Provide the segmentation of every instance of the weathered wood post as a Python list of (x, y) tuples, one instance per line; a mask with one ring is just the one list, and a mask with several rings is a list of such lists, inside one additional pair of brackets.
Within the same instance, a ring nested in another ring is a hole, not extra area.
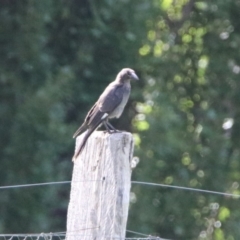
[[(133, 152), (133, 139), (130, 133), (125, 132), (110, 134), (104, 132), (96, 131), (89, 138), (84, 150), (77, 159), (75, 159), (72, 179), (70, 200), (67, 217), (67, 229), (66, 240), (96, 240), (119, 239), (124, 239), (125, 235), (129, 204), (129, 199), (131, 183), (131, 163)], [(76, 147), (77, 148), (82, 137), (81, 135), (77, 140)]]

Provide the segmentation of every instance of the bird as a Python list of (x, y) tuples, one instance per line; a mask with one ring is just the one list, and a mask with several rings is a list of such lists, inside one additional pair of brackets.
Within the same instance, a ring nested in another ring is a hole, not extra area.
[(72, 137), (75, 138), (82, 133), (86, 132), (79, 146), (74, 155), (73, 160), (77, 158), (82, 151), (88, 139), (93, 132), (99, 127), (103, 124), (109, 133), (114, 133), (119, 131), (109, 123), (109, 119), (115, 118), (119, 118), (121, 115), (128, 100), (130, 95), (131, 89), (130, 80), (139, 80), (138, 76), (133, 69), (129, 68), (123, 68), (117, 75), (115, 80), (109, 84), (100, 96), (96, 103), (95, 103), (87, 114), (83, 123), (77, 130)]

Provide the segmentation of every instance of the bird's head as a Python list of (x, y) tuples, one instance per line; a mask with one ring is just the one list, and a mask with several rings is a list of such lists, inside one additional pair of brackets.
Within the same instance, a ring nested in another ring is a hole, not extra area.
[(124, 82), (131, 80), (139, 80), (138, 76), (136, 75), (135, 71), (129, 68), (125, 68), (123, 69), (118, 73), (117, 77), (117, 81)]

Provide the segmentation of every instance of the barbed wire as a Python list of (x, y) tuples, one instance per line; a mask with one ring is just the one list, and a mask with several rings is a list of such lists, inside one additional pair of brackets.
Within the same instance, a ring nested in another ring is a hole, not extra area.
[[(49, 233), (43, 233), (39, 234), (33, 234), (27, 235), (22, 234), (6, 235), (1, 234), (0, 237), (0, 239), (8, 240), (12, 240), (16, 238), (19, 240), (55, 240), (53, 239), (65, 240), (67, 235), (60, 235)], [(165, 240), (165, 239), (158, 237), (154, 237), (150, 236), (145, 238), (144, 237), (140, 237), (124, 238), (124, 240)], [(110, 236), (104, 236), (104, 239), (108, 240), (109, 239), (123, 240), (123, 238)], [(88, 236), (76, 234), (77, 235), (72, 235), (70, 236), (79, 237), (84, 237), (84, 239), (88, 238)], [(92, 236), (90, 236), (89, 235), (89, 240), (92, 240)]]
[[(66, 239), (67, 236), (82, 237), (85, 239), (88, 237), (86, 234), (82, 234), (81, 235), (79, 231), (77, 232), (57, 232), (51, 233), (53, 232), (47, 233), (31, 233), (5, 234), (0, 234), (0, 239), (8, 240), (12, 240), (16, 238), (19, 240), (48, 240), (57, 239), (61, 240)], [(142, 237), (131, 237), (123, 238), (126, 240), (170, 240), (168, 239), (161, 238), (157, 236), (153, 236), (141, 233), (135, 231), (127, 230), (127, 232), (132, 233), (136, 235), (140, 235)], [(104, 235), (105, 240), (110, 239), (123, 240), (121, 237), (105, 236)], [(89, 235), (89, 240), (92, 240), (92, 236)]]
[(159, 237), (148, 235), (138, 232), (130, 230), (126, 230), (126, 232), (131, 233), (142, 236), (147, 237), (147, 240), (150, 236), (151, 237), (155, 239), (162, 240), (169, 240), (171, 239), (167, 239)]
[[(73, 233), (59, 232), (54, 233), (47, 233), (25, 234), (21, 233), (17, 234), (0, 234), (0, 239), (8, 240), (12, 240), (16, 239), (21, 240), (53, 240), (55, 239), (62, 240), (66, 239), (66, 235), (79, 237), (84, 236), (79, 233)], [(215, 191), (187, 187), (172, 185), (163, 184), (157, 183), (146, 182), (136, 181), (131, 181), (132, 184), (144, 185), (154, 187), (158, 187), (171, 188), (181, 190), (192, 191), (204, 193), (213, 194), (231, 197), (240, 198), (240, 194), (234, 194)], [(0, 190), (7, 189), (19, 188), (36, 187), (53, 185), (68, 184), (75, 182), (87, 182), (106, 181), (106, 176), (104, 179), (77, 181), (60, 181), (40, 183), (26, 184), (12, 185), (4, 186), (0, 186)], [(142, 237), (137, 237), (125, 238), (125, 240), (171, 240), (163, 238), (140, 233), (135, 231), (127, 230), (127, 232), (141, 236)], [(120, 238), (109, 236), (109, 238), (104, 236), (106, 240), (107, 239), (122, 239)], [(81, 230), (87, 230), (86, 228)], [(84, 237), (88, 237), (85, 234)], [(92, 236), (90, 236), (89, 240), (90, 240)]]
[[(181, 186), (171, 185), (156, 183), (147, 182), (135, 181), (131, 181), (131, 183), (135, 184), (151, 186), (158, 187), (172, 188), (182, 190), (192, 191), (205, 193), (212, 194), (220, 195), (237, 198), (240, 198), (240, 194), (236, 194), (221, 192), (217, 191), (207, 190), (195, 188), (185, 187)], [(65, 184), (69, 184), (73, 182), (73, 181), (59, 181), (55, 182), (38, 183), (28, 184), (13, 185), (5, 186), (0, 186), (0, 190), (5, 189), (17, 188), (32, 187), (36, 187), (50, 185)], [(103, 181), (103, 179), (99, 180), (94, 180), (74, 181), (75, 182), (90, 182)], [(104, 179), (105, 181), (107, 180), (105, 179)]]

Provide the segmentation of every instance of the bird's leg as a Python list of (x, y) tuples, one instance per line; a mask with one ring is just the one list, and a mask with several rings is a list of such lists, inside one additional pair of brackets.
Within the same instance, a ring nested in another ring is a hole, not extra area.
[(103, 123), (108, 133), (111, 134), (112, 132), (111, 131), (112, 129), (108, 126), (107, 121), (108, 120), (104, 121), (103, 122)]
[(117, 132), (121, 132), (118, 130), (109, 123), (107, 119), (106, 121), (106, 125), (112, 130), (114, 130), (112, 131), (116, 133)]

